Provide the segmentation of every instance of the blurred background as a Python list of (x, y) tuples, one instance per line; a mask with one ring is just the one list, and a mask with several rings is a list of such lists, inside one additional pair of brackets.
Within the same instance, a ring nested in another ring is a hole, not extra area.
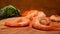
[(3, 6), (11, 5), (15, 6), (19, 9), (20, 9), (22, 13), (27, 10), (33, 10), (31, 9), (37, 10), (41, 10), (45, 12), (47, 16), (49, 16), (56, 13), (60, 15), (60, 0), (0, 0), (0, 8), (5, 7)]

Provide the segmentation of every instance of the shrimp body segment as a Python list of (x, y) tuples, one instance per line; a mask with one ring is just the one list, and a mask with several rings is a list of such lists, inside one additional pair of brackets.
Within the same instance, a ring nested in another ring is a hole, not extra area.
[(8, 19), (5, 21), (5, 25), (10, 26), (25, 26), (29, 24), (30, 20), (24, 17), (19, 17), (15, 18), (12, 18)]

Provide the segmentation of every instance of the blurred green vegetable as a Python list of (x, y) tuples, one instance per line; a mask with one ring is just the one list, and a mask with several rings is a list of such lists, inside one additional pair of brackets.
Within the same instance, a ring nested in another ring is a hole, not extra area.
[(9, 6), (5, 6), (5, 7), (0, 9), (0, 19), (12, 17), (19, 16), (21, 16), (21, 14), (20, 10), (11, 5), (7, 5)]

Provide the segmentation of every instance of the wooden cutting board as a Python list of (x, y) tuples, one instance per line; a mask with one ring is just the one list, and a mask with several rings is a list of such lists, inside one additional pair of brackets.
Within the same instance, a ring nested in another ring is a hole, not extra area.
[(0, 34), (60, 34), (60, 31), (43, 31), (32, 28), (26, 27), (8, 27), (3, 25), (5, 20), (0, 20)]

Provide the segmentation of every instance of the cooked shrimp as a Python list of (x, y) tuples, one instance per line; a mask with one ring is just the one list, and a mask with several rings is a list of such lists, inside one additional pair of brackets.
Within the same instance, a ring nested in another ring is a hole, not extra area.
[(35, 28), (43, 30), (55, 30), (56, 28), (60, 28), (60, 26), (58, 25), (52, 24), (49, 18), (48, 19), (45, 15), (41, 15), (45, 13), (39, 13), (38, 16), (35, 17), (32, 22), (32, 26)]
[(22, 16), (26, 17), (27, 18), (31, 19), (37, 15), (39, 11), (37, 10), (29, 10), (31, 11), (27, 11), (22, 14)]
[[(32, 22), (32, 19), (36, 16), (38, 16), (36, 15), (40, 12), (37, 10), (29, 10), (31, 11), (26, 11), (21, 15), (31, 20)], [(31, 21), (29, 24), (29, 27), (33, 26), (32, 25)]]
[(60, 16), (52, 15), (50, 18), (51, 20), (56, 21), (60, 21)]
[[(31, 20), (33, 21), (34, 18), (35, 20), (35, 18), (36, 16), (36, 20), (37, 19), (41, 20), (43, 18), (47, 16), (41, 11), (39, 13), (38, 11), (37, 17), (36, 15), (35, 17)], [(31, 22), (29, 26), (30, 27), (32, 27), (33, 23), (32, 25), (32, 22)], [(40, 19), (38, 18), (42, 18)], [(38, 15), (39, 15), (39, 16), (38, 17)]]
[(25, 26), (29, 24), (30, 20), (24, 17), (17, 17), (15, 18), (11, 18), (6, 20), (4, 25), (11, 26)]
[[(39, 18), (46, 17), (46, 15), (42, 11), (38, 11), (38, 10), (32, 10), (28, 12), (23, 14), (25, 17), (29, 18), (32, 21), (34, 17), (38, 15), (40, 16)], [(32, 23), (30, 22), (29, 27), (31, 27), (32, 26)], [(24, 15), (24, 14), (26, 14)], [(26, 15), (26, 16), (25, 15)]]
[(21, 15), (23, 16), (27, 16), (32, 14), (33, 13), (34, 14), (38, 12), (38, 10), (28, 10), (30, 11), (26, 11)]

